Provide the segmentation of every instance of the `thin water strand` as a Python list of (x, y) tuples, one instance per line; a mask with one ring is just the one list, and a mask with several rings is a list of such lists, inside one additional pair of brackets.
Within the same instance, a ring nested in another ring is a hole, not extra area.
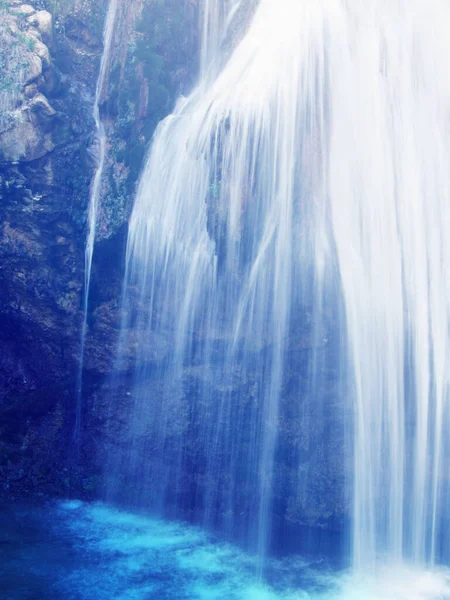
[(93, 112), (96, 127), (97, 147), (97, 165), (91, 186), (88, 210), (88, 232), (85, 249), (83, 304), (83, 319), (81, 335), (80, 360), (77, 379), (77, 393), (74, 435), (75, 443), (79, 441), (82, 417), (81, 413), (83, 388), (83, 374), (85, 343), (86, 339), (91, 275), (95, 241), (97, 220), (106, 155), (107, 137), (100, 113), (100, 106), (107, 81), (111, 55), (114, 29), (117, 14), (118, 0), (110, 0), (106, 17), (103, 35), (103, 49), (96, 89)]

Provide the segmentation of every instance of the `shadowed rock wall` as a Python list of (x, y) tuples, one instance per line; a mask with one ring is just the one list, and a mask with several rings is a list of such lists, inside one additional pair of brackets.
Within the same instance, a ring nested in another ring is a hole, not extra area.
[[(85, 364), (84, 430), (81, 448), (73, 448), (72, 437), (75, 402), (75, 379), (79, 360), (87, 212), (90, 188), (95, 169), (96, 130), (92, 112), (102, 48), (102, 33), (108, 1), (36, 0), (30, 4), (1, 0), (0, 13), (0, 197), (0, 493), (10, 497), (37, 493), (91, 495), (97, 490), (101, 465), (92, 442), (98, 435), (88, 400), (110, 371), (116, 344), (119, 322), (118, 308), (127, 222), (142, 160), (156, 124), (170, 111), (177, 95), (187, 89), (195, 76), (197, 21), (195, 1), (173, 0), (155, 3), (151, 0), (133, 0), (121, 3), (108, 84), (101, 109), (109, 138), (107, 162), (103, 182), (97, 242), (95, 251)], [(170, 41), (177, 37), (176, 50)]]

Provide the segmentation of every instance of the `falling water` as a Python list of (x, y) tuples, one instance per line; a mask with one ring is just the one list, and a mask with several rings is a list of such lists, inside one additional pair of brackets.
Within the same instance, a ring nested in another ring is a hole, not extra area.
[(103, 174), (105, 165), (107, 137), (100, 113), (100, 106), (105, 86), (107, 82), (116, 17), (118, 4), (118, 0), (110, 0), (103, 33), (103, 50), (96, 90), (93, 112), (97, 135), (97, 166), (91, 186), (88, 210), (88, 233), (85, 250), (85, 267), (83, 309), (84, 313), (81, 336), (80, 362), (78, 371), (77, 386), (76, 416), (74, 434), (75, 441), (79, 440), (81, 425), (81, 412), (83, 385), (83, 372), (85, 344), (87, 329), (87, 318), (88, 314), (91, 273), (96, 232), (96, 225)]
[[(327, 306), (344, 307), (340, 328), (343, 353), (341, 412), (351, 407), (354, 415), (353, 548), (355, 566), (364, 569), (383, 559), (432, 564), (442, 553), (442, 540), (448, 518), (449, 393), (450, 241), (450, 73), (448, 31), (450, 4), (445, 0), (261, 0), (244, 36), (229, 56), (222, 43), (235, 6), (233, 2), (206, 2), (201, 82), (158, 128), (140, 184), (130, 225), (124, 307), (127, 316), (121, 341), (134, 328), (144, 332), (148, 343), (137, 347), (129, 441), (123, 471), (148, 506), (168, 512), (173, 504), (201, 513), (206, 524), (219, 521), (230, 531), (242, 528), (262, 553), (270, 536), (270, 517), (279, 479), (274, 463), (282, 440), (280, 412), (284, 402), (302, 403), (302, 388), (295, 387), (297, 395), (288, 394), (287, 381), (292, 372), (291, 351), (298, 337), (297, 319), (311, 313), (317, 326)], [(149, 347), (162, 356), (153, 361)], [(189, 472), (197, 479), (188, 484)]]
[(450, 5), (445, 1), (371, 2), (366, 5), (350, 1), (330, 23), (331, 42), (329, 56), (331, 98), (328, 181), (331, 225), (336, 246), (346, 314), (348, 358), (352, 366), (356, 414), (355, 433), (354, 558), (357, 565), (374, 564), (381, 551), (395, 559), (409, 558), (417, 563), (433, 562), (439, 553), (448, 514), (448, 473), (445, 462), (449, 449), (449, 384), (450, 246), (447, 233), (450, 220), (449, 138), (450, 68), (441, 58), (449, 51), (446, 24), (450, 18)]

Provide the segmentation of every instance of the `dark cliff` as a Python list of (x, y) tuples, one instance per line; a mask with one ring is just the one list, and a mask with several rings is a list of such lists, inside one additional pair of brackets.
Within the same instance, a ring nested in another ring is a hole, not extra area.
[[(88, 400), (109, 372), (116, 346), (119, 318), (117, 313), (126, 229), (136, 182), (145, 152), (157, 123), (170, 111), (177, 95), (192, 86), (196, 60), (196, 3), (174, 0), (158, 3), (135, 0), (120, 5), (120, 14), (114, 34), (114, 52), (109, 68), (108, 83), (100, 110), (108, 135), (107, 164), (103, 178), (99, 224), (95, 251), (85, 361), (83, 411), (86, 418), (80, 454), (72, 445), (77, 369), (80, 359), (84, 259), (89, 195), (96, 164), (95, 152), (96, 136), (93, 107), (98, 71), (103, 48), (102, 37), (107, 2), (47, 2), (40, 0), (28, 4), (12, 1), (0, 2), (0, 57), (2, 76), (0, 83), (0, 345), (0, 493), (11, 497), (37, 493), (89, 495), (95, 493), (100, 465), (94, 443), (98, 422), (92, 423)], [(175, 34), (178, 41), (176, 50), (170, 42)]]

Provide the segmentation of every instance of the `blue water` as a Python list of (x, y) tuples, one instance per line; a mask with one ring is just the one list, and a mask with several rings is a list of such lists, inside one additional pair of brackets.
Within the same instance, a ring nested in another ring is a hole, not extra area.
[(325, 557), (307, 560), (297, 557), (269, 562), (265, 579), (257, 577), (257, 559), (232, 545), (221, 541), (190, 525), (154, 519), (122, 511), (100, 504), (86, 504), (76, 501), (28, 506), (0, 506), (0, 600), (313, 600), (434, 600), (450, 598), (449, 575), (447, 571), (422, 572), (388, 565), (382, 575), (373, 580), (363, 574), (338, 572), (330, 568)]
[[(297, 599), (310, 597), (300, 592), (302, 588), (318, 592), (326, 587), (327, 572), (319, 558), (315, 564), (299, 559), (275, 562), (269, 566), (268, 581), (263, 583), (256, 575), (256, 559), (231, 545), (220, 542), (193, 526), (148, 518), (120, 511), (99, 504), (89, 505), (74, 501), (35, 507), (9, 507), (2, 510), (0, 542), (0, 598), (7, 600), (151, 600), (185, 600), (248, 600)], [(316, 571), (321, 567), (326, 580), (318, 581)]]

